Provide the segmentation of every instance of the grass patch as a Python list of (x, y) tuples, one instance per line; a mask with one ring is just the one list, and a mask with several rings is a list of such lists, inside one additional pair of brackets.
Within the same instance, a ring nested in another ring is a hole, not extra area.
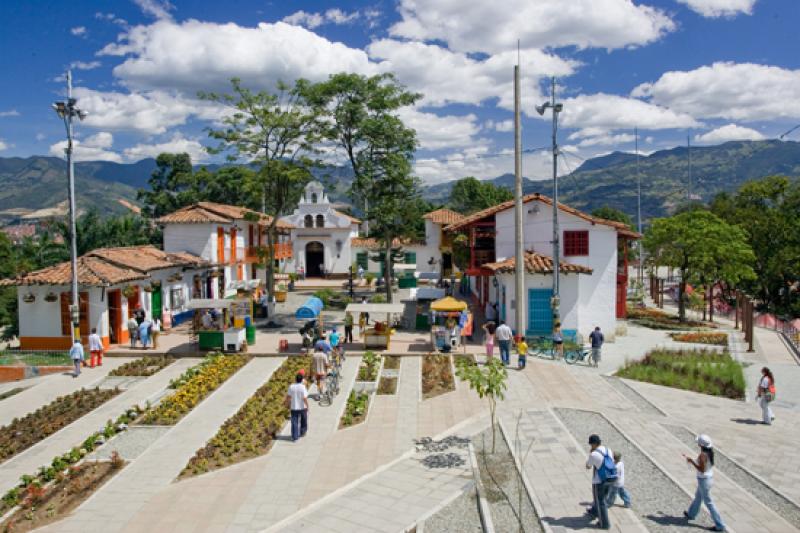
[(32, 352), (9, 350), (0, 352), (0, 365), (5, 366), (72, 366), (72, 362), (67, 352)]
[(308, 370), (312, 359), (307, 356), (287, 358), (264, 385), (262, 385), (232, 417), (226, 420), (214, 437), (190, 459), (179, 477), (188, 477), (231, 465), (255, 457), (266, 454), (270, 449), (276, 434), (280, 431), (290, 414), (289, 409), (284, 406), (284, 399), (288, 388), (301, 368)]
[(421, 374), (423, 399), (429, 399), (442, 394), (455, 390), (455, 384), (450, 356), (442, 354), (431, 354), (423, 356), (422, 370)]
[(378, 374), (380, 367), (381, 356), (371, 351), (367, 351), (363, 357), (358, 372), (357, 381), (366, 381), (373, 382), (377, 380)]
[(341, 419), (339, 427), (340, 429), (361, 423), (366, 419), (369, 405), (369, 394), (365, 392), (361, 392), (351, 391), (346, 404), (345, 411)]
[(175, 361), (174, 357), (156, 356), (147, 356), (124, 364), (109, 373), (109, 376), (144, 377), (151, 376)]
[(377, 394), (382, 395), (392, 395), (396, 394), (397, 386), (397, 377), (390, 377), (382, 376), (378, 385)]
[(3, 400), (13, 396), (21, 392), (26, 389), (23, 387), (17, 387), (2, 393), (0, 393), (0, 400)]
[(685, 332), (683, 333), (671, 333), (670, 335), (672, 339), (678, 342), (696, 343), (703, 344), (723, 346), (728, 346), (728, 337), (727, 333), (721, 332)]
[(401, 360), (401, 356), (385, 356), (384, 369), (395, 370), (400, 369)]
[(620, 377), (627, 378), (670, 387), (734, 399), (744, 399), (745, 381), (741, 364), (733, 360), (729, 353), (710, 350), (675, 350), (657, 349), (648, 353), (643, 360), (627, 364), (616, 373)]

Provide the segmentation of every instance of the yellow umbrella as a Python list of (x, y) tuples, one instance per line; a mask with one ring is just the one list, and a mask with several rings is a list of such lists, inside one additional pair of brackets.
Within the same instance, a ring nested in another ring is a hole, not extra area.
[(434, 301), (430, 306), (430, 310), (445, 312), (452, 312), (465, 310), (468, 306), (467, 303), (448, 296), (442, 299)]

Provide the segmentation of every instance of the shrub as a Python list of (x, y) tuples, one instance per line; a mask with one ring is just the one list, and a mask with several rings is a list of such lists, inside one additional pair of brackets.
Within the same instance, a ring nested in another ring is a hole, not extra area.
[(340, 427), (346, 427), (360, 423), (365, 420), (369, 404), (369, 395), (363, 392), (350, 391), (344, 413), (341, 420)]
[(109, 373), (109, 376), (136, 376), (147, 377), (153, 375), (176, 360), (172, 357), (158, 356), (147, 356), (124, 364)]
[(723, 332), (713, 332), (702, 331), (698, 332), (678, 333), (669, 334), (673, 339), (678, 342), (696, 343), (713, 345), (726, 346), (728, 345), (728, 335)]
[(381, 356), (372, 351), (367, 351), (363, 357), (361, 366), (359, 368), (357, 380), (360, 381), (376, 381), (380, 365)]

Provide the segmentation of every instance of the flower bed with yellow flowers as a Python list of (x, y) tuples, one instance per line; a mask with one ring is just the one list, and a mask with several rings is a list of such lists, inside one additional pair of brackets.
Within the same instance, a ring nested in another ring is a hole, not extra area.
[(179, 378), (175, 393), (161, 401), (156, 407), (149, 411), (139, 420), (139, 424), (154, 425), (173, 425), (177, 422), (250, 360), (250, 356), (236, 355), (225, 355), (217, 353), (209, 355), (200, 365), (191, 369), (190, 377), (183, 379)]
[(289, 410), (284, 403), (287, 389), (294, 380), (300, 369), (305, 369), (308, 375), (311, 362), (311, 358), (307, 356), (292, 357), (286, 359), (265, 384), (260, 387), (235, 414), (224, 423), (214, 437), (192, 457), (179, 477), (186, 477), (199, 474), (234, 464), (267, 453), (271, 446), (275, 436), (281, 430), (289, 416)]
[(724, 346), (728, 346), (728, 337), (727, 333), (721, 332), (713, 332), (701, 331), (699, 332), (673, 333), (671, 335), (672, 339), (678, 342), (696, 343), (703, 344)]

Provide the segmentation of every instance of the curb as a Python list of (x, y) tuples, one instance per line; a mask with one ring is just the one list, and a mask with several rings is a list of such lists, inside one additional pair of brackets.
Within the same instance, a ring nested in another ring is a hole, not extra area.
[(482, 528), (484, 533), (494, 533), (495, 531), (488, 502), (485, 496), (485, 490), (482, 482), (480, 478), (479, 468), (473, 445), (470, 441), (468, 445), (468, 451), (476, 492), (478, 503), (478, 510)]

